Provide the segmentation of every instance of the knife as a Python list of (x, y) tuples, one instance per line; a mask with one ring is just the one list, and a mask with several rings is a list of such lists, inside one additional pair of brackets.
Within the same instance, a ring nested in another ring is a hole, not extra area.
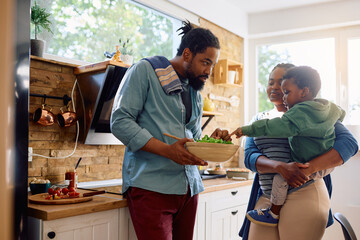
[(100, 191), (95, 191), (81, 194), (80, 192), (79, 198), (80, 197), (87, 197), (97, 195), (106, 193), (106, 191), (104, 190)]

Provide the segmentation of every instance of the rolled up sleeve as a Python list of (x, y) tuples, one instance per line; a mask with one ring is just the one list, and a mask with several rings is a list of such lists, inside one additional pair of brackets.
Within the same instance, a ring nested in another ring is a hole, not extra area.
[(143, 108), (147, 96), (148, 82), (146, 67), (144, 63), (140, 62), (140, 64), (133, 65), (126, 73), (115, 97), (110, 123), (111, 131), (115, 137), (117, 137), (122, 143), (128, 147), (130, 151), (134, 152), (142, 148), (152, 137), (148, 130), (140, 126), (136, 121)]
[(358, 152), (358, 143), (354, 137), (350, 132), (341, 122), (337, 121), (335, 125), (335, 133), (336, 137), (335, 142), (333, 147), (340, 155), (345, 163), (347, 161)]

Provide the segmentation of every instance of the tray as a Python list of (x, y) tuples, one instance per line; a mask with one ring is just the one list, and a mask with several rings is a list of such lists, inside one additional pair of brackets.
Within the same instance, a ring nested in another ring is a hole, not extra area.
[(80, 203), (90, 201), (94, 198), (90, 197), (92, 196), (86, 197), (69, 198), (63, 199), (52, 200), (48, 200), (44, 199), (48, 196), (48, 193), (42, 193), (40, 194), (32, 195), (28, 197), (30, 203), (40, 204), (49, 205), (54, 205), (73, 204)]

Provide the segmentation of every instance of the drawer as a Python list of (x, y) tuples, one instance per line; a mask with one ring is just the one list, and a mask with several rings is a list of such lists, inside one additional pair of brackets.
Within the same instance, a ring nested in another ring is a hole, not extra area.
[(230, 189), (214, 192), (211, 198), (212, 198), (212, 211), (216, 211), (241, 205), (247, 204), (248, 202), (251, 190), (251, 186), (245, 186), (243, 187), (242, 187)]

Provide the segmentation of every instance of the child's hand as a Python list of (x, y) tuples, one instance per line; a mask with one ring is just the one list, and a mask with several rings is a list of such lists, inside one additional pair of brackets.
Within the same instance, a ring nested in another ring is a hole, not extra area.
[(239, 137), (243, 136), (243, 134), (241, 128), (240, 126), (238, 129), (237, 129), (228, 136), (231, 136), (235, 134), (236, 136), (236, 138), (241, 138)]

